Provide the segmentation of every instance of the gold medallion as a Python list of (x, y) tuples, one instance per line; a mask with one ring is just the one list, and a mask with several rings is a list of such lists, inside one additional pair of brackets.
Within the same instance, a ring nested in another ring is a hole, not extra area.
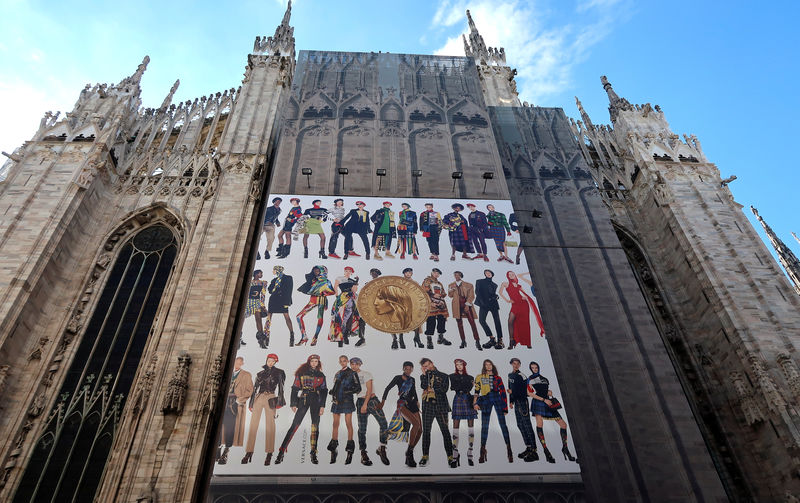
[(404, 333), (420, 327), (427, 319), (430, 306), (430, 301), (426, 292), (420, 285), (413, 281), (400, 276), (382, 276), (367, 282), (358, 294), (357, 305), (361, 318), (372, 327), (380, 331), (388, 333)]

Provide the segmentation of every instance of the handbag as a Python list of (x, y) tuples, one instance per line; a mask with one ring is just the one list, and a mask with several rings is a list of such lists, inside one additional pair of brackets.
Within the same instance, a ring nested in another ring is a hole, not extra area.
[(547, 399), (552, 403), (548, 407), (553, 410), (557, 410), (562, 408), (561, 404), (557, 398), (553, 396), (552, 396)]
[(276, 410), (286, 405), (285, 399), (281, 396), (279, 397), (275, 397), (268, 399), (268, 404), (271, 409)]

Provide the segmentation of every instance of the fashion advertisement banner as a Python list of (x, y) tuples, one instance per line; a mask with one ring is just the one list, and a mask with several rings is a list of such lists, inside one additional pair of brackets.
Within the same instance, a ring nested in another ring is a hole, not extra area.
[(240, 344), (231, 382), (225, 383), (227, 398), (214, 475), (384, 475), (532, 473), (579, 473), (567, 415), (551, 359), (546, 328), (536, 301), (536, 289), (548, 285), (534, 285), (519, 246), (520, 236), (510, 201), (270, 195), (258, 248), (259, 254), (250, 284)]

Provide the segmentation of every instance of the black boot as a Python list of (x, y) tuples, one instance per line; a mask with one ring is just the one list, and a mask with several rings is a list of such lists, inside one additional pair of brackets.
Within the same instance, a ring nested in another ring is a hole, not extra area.
[(416, 332), (413, 341), (415, 349), (416, 348), (424, 348), (424, 346), (420, 338), (420, 334)]
[(289, 345), (290, 347), (294, 346), (294, 341), (295, 343), (294, 337), (294, 333), (292, 332), (290, 332), (289, 341)]
[(281, 244), (280, 243), (277, 247), (276, 254), (276, 258), (281, 259), (279, 258), (283, 258), (284, 248), (285, 245)]
[(327, 259), (327, 255), (325, 254), (324, 250), (320, 249), (319, 254), (319, 258), (323, 259)]
[(427, 336), (427, 349), (434, 349), (433, 340), (432, 341), (432, 336)]
[(223, 451), (218, 461), (218, 464), (222, 465), (227, 464), (228, 459), (229, 447), (226, 446)]
[(406, 458), (405, 462), (407, 466), (413, 468), (417, 466), (417, 464), (414, 459), (414, 457), (413, 448), (409, 447), (406, 452), (405, 454), (405, 458)]
[(253, 452), (246, 452), (244, 456), (241, 461), (241, 464), (246, 464), (251, 462), (252, 460), (252, 458)]
[(497, 342), (494, 347), (496, 348), (494, 349), (502, 349), (505, 347), (502, 341), (502, 339), (498, 338)]
[(279, 452), (276, 458), (275, 463), (276, 465), (282, 463), (282, 462), (284, 458), (285, 451), (281, 450), (279, 450)]
[(331, 453), (330, 463), (332, 464), (336, 462), (337, 457), (338, 453), (338, 440), (336, 440), (332, 439), (327, 447), (327, 448)]
[[(460, 344), (459, 349), (463, 349), (467, 347), (467, 343), (466, 343), (465, 339), (462, 339)], [(480, 346), (479, 349), (481, 349)]]
[(399, 345), (400, 349), (406, 349), (406, 347), (404, 341), (404, 334), (400, 333), (402, 334), (399, 334)]
[(303, 258), (308, 258), (308, 248), (306, 247), (304, 247), (304, 254)]
[(353, 440), (349, 440), (346, 445), (345, 452), (346, 450), (346, 455), (345, 464), (347, 465), (351, 463), (355, 449), (355, 443)]
[(370, 466), (374, 463), (370, 460), (368, 456), (367, 451), (362, 449), (361, 452), (361, 463), (366, 466)]
[(522, 459), (526, 462), (531, 462), (536, 461), (540, 458), (535, 448), (529, 448), (529, 451), (527, 456)]
[(316, 449), (310, 451), (310, 460), (312, 464), (318, 464), (317, 452)]
[(392, 341), (391, 348), (392, 350), (396, 350), (398, 349), (398, 345), (397, 334), (392, 334)]
[(222, 448), (220, 445), (216, 451), (215, 462), (219, 460), (222, 454)]
[(359, 347), (365, 344), (365, 338), (362, 336), (360, 336), (358, 341), (355, 344), (356, 347)]
[(576, 458), (572, 456), (572, 455), (569, 450), (567, 445), (562, 446), (562, 453), (564, 456), (565, 460), (574, 461), (576, 461)]
[(475, 345), (477, 349), (477, 350), (482, 351), (483, 349), (483, 348), (480, 343), (479, 340), (476, 339), (475, 341)]
[(377, 450), (376, 452), (384, 465), (389, 465), (390, 463), (386, 453), (386, 447), (385, 445), (381, 445)]
[(450, 346), (452, 343), (446, 339), (445, 340), (444, 334), (439, 334), (438, 341), (437, 339), (437, 344), (441, 345)]
[(490, 337), (489, 341), (481, 346), (485, 349), (487, 349), (492, 348), (496, 346), (496, 340), (494, 337)]
[(264, 464), (265, 466), (269, 466), (271, 462), (272, 456), (273, 453), (267, 453), (266, 456)]
[(555, 459), (554, 458), (551, 454), (547, 447), (543, 447), (543, 450), (545, 458), (548, 463), (555, 463)]
[(265, 251), (264, 258), (266, 259), (270, 259), (270, 254), (268, 249), (266, 250)]

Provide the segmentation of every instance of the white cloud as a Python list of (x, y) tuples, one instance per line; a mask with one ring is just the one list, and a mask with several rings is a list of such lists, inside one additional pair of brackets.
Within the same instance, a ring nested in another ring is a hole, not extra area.
[[(518, 69), (518, 87), (522, 101), (537, 103), (549, 95), (555, 94), (570, 86), (571, 69), (586, 58), (591, 47), (603, 39), (610, 31), (615, 14), (622, 11), (616, 4), (623, 0), (588, 0), (578, 5), (577, 10), (586, 11), (584, 15), (570, 17), (570, 22), (558, 22), (554, 13), (536, 3), (516, 0), (503, 0), (498, 2), (487, 0), (469, 2), (462, 0), (443, 0), (433, 17), (432, 27), (452, 32), (448, 28), (460, 23), (465, 28), (463, 33), (467, 33), (465, 11), (468, 7), (473, 19), (488, 47), (504, 47), (508, 65)], [(436, 53), (442, 55), (463, 55), (464, 51), (460, 33), (448, 39)]]
[(0, 150), (11, 152), (18, 147), (25, 141), (29, 140), (38, 129), (40, 120), (46, 111), (61, 111), (63, 118), (65, 111), (70, 111), (79, 93), (74, 87), (65, 86), (59, 81), (40, 81), (35, 86), (18, 79), (2, 79), (0, 83), (0, 109), (6, 117), (13, 117), (13, 120), (0, 121)]

